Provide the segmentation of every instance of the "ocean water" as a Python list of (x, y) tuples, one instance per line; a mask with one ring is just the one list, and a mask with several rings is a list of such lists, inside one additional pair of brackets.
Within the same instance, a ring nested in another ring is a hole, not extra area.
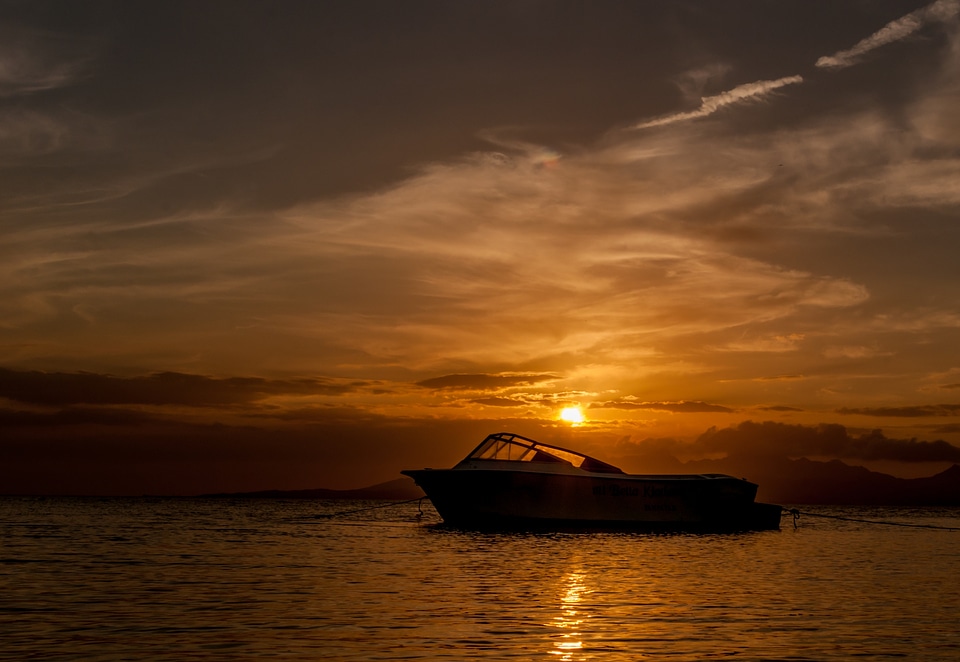
[[(9, 660), (543, 660), (826, 660), (873, 659), (960, 660), (960, 531), (889, 526), (802, 515), (797, 529), (787, 515), (780, 531), (720, 535), (599, 533), (521, 534), (474, 533), (442, 529), (427, 500), (419, 519), (417, 502), (325, 518), (320, 515), (384, 504), (368, 502), (267, 500), (0, 498), (0, 659)], [(960, 528), (960, 509), (879, 509), (810, 507), (805, 513)]]

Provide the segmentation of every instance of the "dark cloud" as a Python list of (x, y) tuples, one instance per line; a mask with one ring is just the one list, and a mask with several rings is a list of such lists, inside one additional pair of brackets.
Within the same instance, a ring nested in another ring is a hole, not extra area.
[[(960, 449), (942, 440), (920, 441), (913, 439), (893, 439), (876, 430), (857, 435), (838, 424), (823, 424), (816, 426), (793, 425), (776, 422), (759, 422), (747, 421), (736, 426), (720, 429), (712, 428), (692, 442), (671, 438), (653, 438), (636, 441), (624, 439), (608, 449), (605, 457), (626, 470), (645, 473), (683, 473), (703, 471), (733, 472), (735, 467), (763, 472), (796, 458), (828, 458), (866, 462), (877, 461), (893, 461), (909, 463), (942, 462), (960, 462)], [(710, 469), (709, 462), (722, 463)]]
[(480, 398), (471, 400), (473, 403), (487, 406), (508, 407), (514, 407), (523, 406), (527, 403), (508, 398), (496, 397), (489, 397), (487, 398)]
[(250, 419), (261, 422), (280, 421), (303, 425), (326, 424), (347, 424), (351, 425), (378, 424), (382, 417), (357, 407), (345, 406), (333, 404), (292, 408), (267, 407), (244, 412)]
[(47, 406), (63, 406), (75, 404), (94, 404), (223, 406), (249, 403), (271, 395), (286, 394), (313, 394), (336, 395), (353, 391), (362, 386), (363, 382), (340, 382), (320, 379), (276, 380), (237, 377), (220, 379), (206, 376), (169, 372), (135, 377), (118, 377), (110, 375), (90, 373), (50, 373), (34, 371), (17, 371), (0, 368), (0, 396), (19, 402)]
[(717, 413), (732, 413), (736, 410), (724, 406), (695, 401), (660, 402), (608, 401), (610, 402), (592, 403), (589, 408), (600, 408), (634, 410), (646, 410), (665, 411), (675, 413), (702, 413), (706, 412)]
[(453, 374), (416, 382), (416, 385), (426, 388), (438, 390), (495, 390), (519, 386), (526, 386), (558, 379), (557, 375), (550, 373), (507, 374)]
[(799, 408), (787, 406), (765, 406), (758, 408), (763, 411), (786, 412), (799, 412), (804, 410)]
[(883, 417), (932, 417), (955, 416), (960, 415), (960, 404), (939, 404), (937, 405), (923, 405), (899, 407), (887, 407), (841, 408), (836, 411), (840, 414), (852, 414)]
[(0, 428), (29, 427), (52, 427), (85, 425), (126, 426), (134, 427), (164, 423), (166, 419), (142, 412), (125, 409), (109, 408), (81, 408), (69, 408), (53, 412), (42, 412), (0, 409)]
[(941, 385), (941, 388), (946, 389), (960, 389), (960, 383), (953, 383), (951, 384), (947, 384)]
[(924, 441), (887, 438), (880, 430), (853, 437), (844, 426), (836, 424), (822, 424), (815, 427), (768, 422), (759, 423), (748, 421), (735, 427), (709, 430), (696, 440), (694, 448), (705, 453), (770, 457), (791, 457), (820, 456), (854, 459), (867, 461), (886, 460), (905, 462), (960, 462), (960, 449), (942, 440)]

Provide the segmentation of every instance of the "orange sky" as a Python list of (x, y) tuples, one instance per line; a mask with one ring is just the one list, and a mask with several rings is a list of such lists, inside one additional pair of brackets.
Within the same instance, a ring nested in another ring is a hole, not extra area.
[[(0, 433), (0, 493), (189, 493), (273, 488), (352, 487), (395, 478), (401, 468), (453, 463), (489, 432), (508, 430), (571, 445), (640, 472), (654, 447), (680, 460), (725, 453), (699, 438), (710, 428), (736, 428), (746, 421), (774, 423), (765, 453), (843, 460), (905, 476), (928, 475), (960, 460), (960, 217), (960, 2), (814, 3), (517, 3), (361, 2), (274, 6), (267, 3), (33, 3), (0, 9)], [(557, 419), (565, 406), (579, 406), (587, 420), (576, 428)], [(821, 423), (846, 427), (846, 437), (814, 435)], [(791, 445), (792, 426), (806, 426), (805, 442)]]

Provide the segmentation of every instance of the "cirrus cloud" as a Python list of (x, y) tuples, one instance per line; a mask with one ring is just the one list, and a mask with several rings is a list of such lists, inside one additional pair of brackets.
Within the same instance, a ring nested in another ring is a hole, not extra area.
[(753, 101), (758, 101), (770, 95), (776, 90), (785, 86), (803, 83), (803, 78), (797, 74), (773, 80), (757, 81), (740, 85), (716, 95), (701, 98), (699, 108), (693, 111), (681, 112), (668, 115), (636, 124), (632, 129), (645, 129), (708, 116), (727, 106)]
[(937, 1), (891, 22), (878, 31), (863, 39), (850, 48), (818, 59), (815, 66), (822, 68), (841, 69), (858, 63), (864, 55), (878, 48), (904, 39), (933, 23), (947, 21), (956, 17), (960, 12), (960, 2), (956, 0), (937, 0)]

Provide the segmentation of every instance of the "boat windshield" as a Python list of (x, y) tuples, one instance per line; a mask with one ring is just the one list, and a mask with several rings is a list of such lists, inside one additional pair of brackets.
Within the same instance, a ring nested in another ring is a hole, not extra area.
[(496, 433), (488, 436), (474, 451), (469, 454), (467, 459), (524, 461), (539, 462), (562, 462), (591, 472), (610, 473), (624, 473), (618, 468), (582, 454), (541, 443), (521, 436), (509, 433)]

